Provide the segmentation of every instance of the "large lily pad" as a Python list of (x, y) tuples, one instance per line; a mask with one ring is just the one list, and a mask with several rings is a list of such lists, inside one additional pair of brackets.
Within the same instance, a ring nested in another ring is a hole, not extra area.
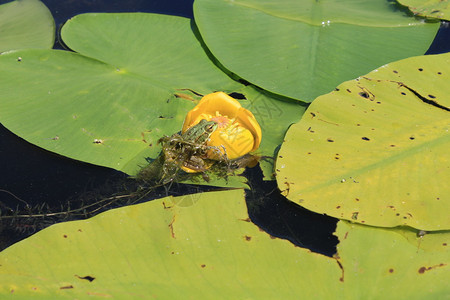
[(407, 16), (389, 1), (350, 1), (330, 0), (326, 1), (260, 0), (196, 0), (194, 4), (195, 21), (208, 47), (216, 58), (228, 69), (242, 78), (272, 92), (309, 102), (319, 95), (329, 92), (342, 81), (349, 80), (366, 73), (380, 65), (400, 59), (425, 53), (439, 28), (439, 23), (432, 24)]
[(263, 128), (263, 141), (260, 148), (261, 155), (273, 155), (274, 150), (281, 142), (286, 128), (300, 118), (305, 108), (294, 103), (280, 102), (251, 86), (245, 86), (231, 79), (213, 64), (192, 31), (189, 19), (163, 15), (136, 13), (132, 14), (90, 14), (80, 15), (68, 21), (62, 29), (62, 37), (65, 43), (77, 53), (57, 50), (26, 50), (0, 55), (0, 120), (4, 126), (26, 140), (43, 148), (68, 157), (134, 174), (147, 163), (146, 159), (155, 158), (161, 150), (156, 141), (163, 135), (170, 135), (180, 130), (186, 113), (193, 107), (200, 97), (193, 92), (205, 94), (219, 90), (243, 93), (249, 100), (242, 100), (243, 105), (251, 109)]
[(276, 166), (278, 185), (286, 194), (289, 199), (311, 210), (355, 222), (379, 226), (388, 226), (406, 225), (425, 230), (439, 230), (450, 229), (450, 221), (448, 217), (450, 188), (450, 132), (450, 98), (450, 53), (439, 55), (414, 57), (383, 66), (356, 80), (343, 83), (333, 92), (317, 98), (308, 109), (301, 121), (290, 128), (280, 151)]
[[(338, 259), (323, 256), (295, 246), (285, 240), (275, 239), (260, 230), (249, 220), (243, 190), (233, 190), (192, 195), (175, 198), (166, 198), (142, 204), (109, 211), (88, 220), (57, 224), (3, 251), (0, 255), (0, 295), (7, 296), (13, 295), (18, 299), (48, 299), (96, 297), (176, 299), (180, 298), (215, 299), (219, 298), (234, 299), (296, 298), (300, 295), (310, 299), (375, 299), (388, 295), (397, 299), (421, 299), (425, 296), (437, 299), (449, 293), (448, 247), (442, 246), (442, 240), (448, 240), (448, 234), (443, 234), (439, 251), (427, 251), (408, 242), (403, 236), (391, 231), (339, 222), (337, 231), (340, 241)], [(427, 243), (427, 235), (422, 242)]]
[(428, 1), (420, 0), (398, 0), (399, 3), (406, 6), (415, 14), (432, 18), (436, 18), (441, 19), (450, 20), (450, 2), (447, 0), (426, 0)]
[(40, 0), (20, 0), (0, 5), (0, 53), (8, 50), (28, 48), (52, 48), (54, 41), (55, 26), (53, 18), (47, 7)]

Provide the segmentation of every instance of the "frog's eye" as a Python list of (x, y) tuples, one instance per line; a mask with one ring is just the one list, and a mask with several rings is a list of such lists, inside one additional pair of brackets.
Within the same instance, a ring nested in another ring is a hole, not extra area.
[(215, 124), (210, 124), (212, 125), (208, 125), (208, 127), (206, 129), (207, 132), (211, 132), (214, 131)]

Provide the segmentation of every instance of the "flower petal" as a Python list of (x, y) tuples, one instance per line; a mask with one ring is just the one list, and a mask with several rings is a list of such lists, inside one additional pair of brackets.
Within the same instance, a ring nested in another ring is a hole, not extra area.
[(248, 110), (243, 108), (241, 108), (238, 113), (237, 122), (239, 122), (241, 126), (248, 129), (252, 134), (254, 139), (254, 143), (252, 149), (249, 151), (253, 151), (257, 149), (258, 149), (259, 146), (261, 142), (262, 137), (262, 133), (261, 128), (253, 114)]

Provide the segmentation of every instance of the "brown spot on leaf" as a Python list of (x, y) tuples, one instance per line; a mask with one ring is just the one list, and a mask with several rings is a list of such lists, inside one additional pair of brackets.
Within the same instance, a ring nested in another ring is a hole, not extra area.
[(418, 68), (418, 69), (421, 73), (423, 70), (423, 68)]
[(147, 141), (146, 141), (144, 132), (141, 132), (142, 141), (145, 143), (147, 143)]
[(173, 225), (174, 221), (175, 223), (175, 215), (174, 215), (171, 222), (168, 226), (171, 234), (171, 237), (174, 239), (176, 239), (174, 230)]
[(420, 268), (419, 268), (418, 272), (419, 274), (423, 274), (427, 271), (429, 271), (435, 269), (439, 267), (443, 267), (447, 265), (448, 264), (441, 263), (440, 264), (429, 267), (424, 267), (424, 266)]
[(166, 203), (164, 201), (162, 202), (164, 209), (170, 209), (174, 206), (169, 206), (167, 205), (166, 207)]
[(389, 271), (389, 273), (393, 273), (394, 271), (394, 269), (390, 268)]
[(246, 241), (251, 241), (252, 237), (247, 235), (244, 236), (244, 237)]
[(339, 279), (340, 282), (344, 282), (344, 269), (342, 265), (339, 260), (336, 259), (336, 263), (337, 262), (339, 267), (341, 270), (341, 277)]
[(71, 289), (75, 288), (71, 285), (67, 285), (69, 286), (63, 286), (59, 288), (61, 289)]
[(366, 141), (370, 141), (371, 140), (367, 137), (362, 137), (361, 139)]
[(429, 94), (428, 97), (433, 99), (437, 98), (433, 95)]
[(328, 138), (327, 141), (330, 142), (334, 142), (334, 140), (330, 138)]
[(185, 94), (180, 93), (176, 93), (173, 95), (177, 98), (179, 98), (187, 100), (194, 102), (195, 100), (192, 96)]
[(347, 92), (350, 93), (351, 93), (351, 90), (350, 89), (346, 89)]
[(201, 264), (201, 268), (205, 268), (206, 266), (206, 264)]
[(67, 238), (68, 237), (65, 233), (63, 236), (63, 238)]

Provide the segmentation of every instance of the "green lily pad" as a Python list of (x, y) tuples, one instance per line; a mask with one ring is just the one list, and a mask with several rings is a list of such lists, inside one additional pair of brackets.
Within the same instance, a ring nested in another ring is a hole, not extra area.
[[(275, 149), (282, 141), (284, 133), (290, 124), (299, 120), (306, 107), (293, 103), (283, 103), (251, 86), (245, 86), (231, 79), (212, 63), (192, 31), (189, 19), (171, 16), (139, 13), (124, 14), (88, 14), (76, 16), (67, 22), (62, 29), (62, 39), (74, 52), (55, 50), (26, 50), (0, 55), (0, 67), (3, 71), (0, 75), (0, 120), (4, 126), (19, 136), (40, 147), (74, 159), (109, 167), (134, 175), (161, 151), (156, 141), (164, 135), (170, 135), (180, 130), (186, 114), (201, 97), (194, 93), (205, 94), (219, 90), (243, 93), (249, 99), (242, 101), (243, 105), (250, 108), (260, 123), (263, 131), (263, 141), (260, 148), (261, 155), (273, 155)], [(270, 114), (276, 106), (276, 114)]]
[[(336, 234), (339, 238), (340, 242), (337, 255), (342, 266), (342, 280), (344, 287), (338, 297), (342, 299), (384, 299), (387, 295), (395, 299), (445, 299), (450, 293), (450, 289), (447, 282), (450, 278), (449, 265), (449, 247), (450, 235), (448, 231), (440, 234), (439, 239), (434, 239), (429, 235), (422, 238), (415, 237), (415, 244), (407, 240), (395, 230), (378, 228), (340, 221), (337, 227)], [(424, 247), (436, 243), (433, 250)], [(329, 299), (337, 299), (330, 295)]]
[(450, 2), (447, 0), (429, 0), (425, 1), (421, 0), (398, 0), (399, 3), (406, 6), (415, 14), (422, 16), (447, 20), (450, 20)]
[(349, 80), (366, 73), (380, 65), (400, 59), (425, 53), (432, 41), (439, 27), (439, 23), (426, 23), (422, 20), (406, 16), (388, 1), (348, 1), (330, 0), (326, 1), (258, 0), (196, 0), (194, 4), (195, 21), (207, 46), (224, 67), (248, 81), (269, 91), (308, 102), (320, 95), (329, 92), (342, 81)]
[(285, 192), (289, 199), (311, 210), (355, 222), (386, 227), (405, 225), (424, 230), (450, 230), (450, 220), (446, 213), (450, 208), (448, 199), (450, 192), (450, 156), (448, 151), (450, 144), (450, 102), (448, 96), (450, 92), (450, 53), (438, 55), (414, 57), (389, 64), (355, 80), (343, 83), (332, 93), (318, 97), (308, 109), (301, 121), (289, 129), (276, 162), (278, 187)]
[(0, 5), (0, 53), (8, 50), (30, 48), (51, 48), (54, 43), (54, 38), (55, 26), (53, 18), (47, 7), (40, 0), (19, 0)]
[(415, 230), (409, 227), (397, 227), (390, 230), (404, 236), (407, 241), (412, 245), (418, 249), (426, 251), (431, 251), (444, 252), (448, 250), (449, 240), (449, 231), (432, 231), (428, 232)]
[(337, 258), (326, 257), (295, 246), (286, 240), (276, 239), (263, 232), (249, 220), (243, 190), (231, 190), (160, 199), (142, 204), (112, 210), (87, 220), (63, 223), (52, 226), (0, 252), (0, 295), (20, 299), (51, 299), (95, 297), (176, 299), (181, 298), (210, 299), (215, 298), (237, 299), (296, 298), (300, 295), (309, 299), (376, 299), (388, 295), (396, 299), (439, 299), (449, 293), (448, 247), (441, 246), (442, 251), (426, 251), (410, 243), (401, 235), (392, 231), (339, 222), (337, 232), (340, 241)]

